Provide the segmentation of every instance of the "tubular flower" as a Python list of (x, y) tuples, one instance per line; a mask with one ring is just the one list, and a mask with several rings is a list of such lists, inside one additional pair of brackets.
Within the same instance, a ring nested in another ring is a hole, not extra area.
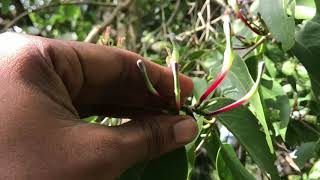
[(229, 71), (233, 63), (234, 59), (234, 52), (232, 47), (231, 36), (231, 29), (230, 20), (229, 16), (225, 16), (224, 21), (224, 25), (223, 25), (226, 38), (226, 48), (224, 54), (224, 59), (221, 71), (218, 75), (216, 79), (213, 83), (204, 93), (200, 98), (200, 100), (198, 104), (199, 105), (214, 91), (223, 80)]
[(248, 93), (243, 97), (237, 101), (227, 106), (221, 108), (215, 111), (207, 113), (208, 116), (213, 116), (233, 109), (248, 102), (251, 97), (255, 94), (259, 86), (261, 78), (263, 74), (265, 67), (265, 66), (264, 62), (261, 62), (260, 61), (258, 69), (259, 68), (256, 82), (254, 84)]
[(181, 92), (179, 76), (179, 66), (178, 62), (180, 57), (179, 53), (178, 48), (173, 39), (172, 37), (171, 40), (173, 47), (173, 51), (171, 55), (170, 54), (169, 63), (172, 70), (174, 81), (174, 89), (175, 99), (176, 107), (177, 111), (180, 111), (181, 107)]
[(140, 58), (137, 62), (137, 65), (139, 69), (144, 80), (144, 82), (147, 88), (153, 95), (160, 96), (160, 95), (156, 89), (155, 89), (150, 80), (147, 73), (146, 67), (144, 63)]

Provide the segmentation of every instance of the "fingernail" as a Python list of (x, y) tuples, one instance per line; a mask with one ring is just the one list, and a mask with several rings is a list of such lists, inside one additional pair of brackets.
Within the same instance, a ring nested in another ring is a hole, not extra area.
[(174, 128), (174, 134), (176, 142), (176, 143), (181, 144), (185, 144), (191, 142), (196, 136), (198, 132), (198, 130), (196, 122), (191, 118), (187, 118), (180, 121), (175, 124), (173, 130)]

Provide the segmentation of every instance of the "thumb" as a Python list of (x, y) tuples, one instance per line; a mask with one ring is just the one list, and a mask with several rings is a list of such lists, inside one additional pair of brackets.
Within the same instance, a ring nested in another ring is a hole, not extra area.
[(196, 136), (198, 131), (196, 122), (192, 117), (186, 116), (176, 116), (162, 115), (156, 116), (143, 117), (136, 120), (130, 122), (118, 128), (122, 137), (122, 143), (121, 148), (124, 154), (122, 162), (123, 168), (127, 168), (139, 162), (152, 159), (157, 157), (165, 153), (173, 150), (185, 145), (193, 140)]
[[(86, 154), (81, 156), (84, 163), (93, 167), (95, 165), (101, 167), (108, 167), (110, 171), (106, 172), (110, 177), (112, 171), (112, 177), (117, 177), (125, 170), (140, 162), (146, 161), (157, 157), (165, 153), (178, 148), (192, 141), (196, 136), (198, 131), (196, 122), (192, 117), (184, 116), (156, 115), (158, 116), (144, 116), (133, 120), (121, 126), (117, 127), (106, 128), (101, 126), (87, 125), (76, 126), (76, 133), (70, 133), (74, 135), (72, 139), (81, 139), (80, 149), (85, 145), (86, 147)], [(78, 147), (77, 143), (73, 143), (75, 149)], [(93, 164), (89, 165), (91, 161)]]

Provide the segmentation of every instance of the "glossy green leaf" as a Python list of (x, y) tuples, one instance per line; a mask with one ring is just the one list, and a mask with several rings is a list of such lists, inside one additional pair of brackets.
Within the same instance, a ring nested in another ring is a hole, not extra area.
[[(239, 56), (235, 56), (234, 64), (229, 72), (226, 77), (219, 86), (219, 88), (222, 92), (222, 96), (237, 100), (241, 98), (246, 95), (249, 90), (250, 90), (254, 83), (253, 79), (252, 79), (250, 74), (246, 65), (243, 61)], [(261, 124), (266, 135), (266, 139), (269, 146), (271, 152), (274, 152), (271, 137), (264, 113), (264, 112), (259, 93), (256, 93), (250, 100), (250, 108), (256, 116)], [(221, 68), (221, 63), (217, 60), (215, 65), (212, 66), (211, 73), (212, 77), (216, 77), (219, 72)]]
[[(225, 113), (222, 113), (216, 116), (218, 120), (228, 128), (228, 130), (232, 132), (242, 145), (247, 151), (252, 158), (262, 170), (267, 172), (273, 179), (279, 179), (277, 170), (274, 164), (275, 160), (276, 160), (275, 155), (270, 153), (268, 146), (265, 139), (265, 135), (261, 130), (260, 132), (260, 127), (256, 118), (252, 113), (252, 112), (243, 106), (239, 107)], [(212, 111), (229, 104), (233, 103), (234, 101), (230, 99), (224, 98), (215, 98), (216, 103), (210, 105), (207, 110)]]
[(275, 130), (276, 134), (281, 136), (283, 140), (285, 140), (287, 128), (290, 118), (290, 114), (291, 112), (289, 104), (289, 99), (287, 95), (282, 88), (282, 86), (273, 79), (270, 78), (266, 76), (264, 76), (263, 80), (262, 78), (260, 89), (261, 95), (263, 99), (266, 106), (265, 110), (267, 111), (266, 114), (268, 114), (267, 118), (269, 122), (272, 122)]
[(123, 174), (120, 176), (119, 180), (171, 180), (186, 180), (188, 172), (188, 164), (187, 159), (186, 152), (185, 148), (181, 148), (179, 149), (174, 151), (166, 154), (157, 159), (135, 166), (132, 168), (128, 170)]
[(282, 43), (282, 48), (286, 51), (290, 49), (294, 46), (295, 22), (293, 17), (288, 17), (287, 12), (288, 2), (290, 1), (286, 0), (259, 0), (259, 10), (258, 10), (261, 14), (261, 15), (272, 35), (277, 41)]
[(307, 70), (311, 79), (312, 84), (312, 88), (316, 99), (320, 104), (320, 73), (319, 69), (320, 65), (320, 61), (318, 59), (320, 56), (320, 38), (319, 40), (320, 34), (320, 1), (316, 1), (317, 5), (317, 9), (318, 11), (316, 16), (303, 27), (301, 31), (299, 31), (296, 35), (296, 43), (293, 49), (293, 51), (296, 56), (305, 67)]
[(255, 179), (245, 168), (241, 163), (236, 154), (232, 146), (228, 144), (223, 144), (220, 149), (217, 156), (217, 161), (216, 165), (220, 178), (224, 180), (231, 180), (235, 179), (240, 180), (253, 180)]

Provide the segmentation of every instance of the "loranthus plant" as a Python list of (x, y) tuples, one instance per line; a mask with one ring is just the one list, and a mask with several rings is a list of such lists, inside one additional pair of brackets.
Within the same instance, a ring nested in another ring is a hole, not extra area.
[[(187, 114), (193, 116), (198, 121), (199, 127), (199, 138), (186, 147), (189, 155), (192, 154), (189, 160), (191, 164), (194, 163), (192, 159), (206, 143), (208, 141), (214, 136), (218, 136), (219, 132), (215, 131), (216, 120), (220, 120), (219, 125), (222, 123), (235, 133), (236, 136), (244, 136), (241, 134), (246, 133), (238, 130), (233, 131), (233, 121), (238, 121), (236, 113), (232, 120), (226, 120), (219, 118), (225, 116), (222, 114), (240, 107), (239, 111), (243, 113), (243, 111), (251, 116), (245, 106), (255, 94), (258, 91), (259, 85), (265, 70), (265, 65), (263, 61), (258, 62), (256, 80), (244, 96), (235, 101), (224, 98), (212, 98), (215, 91), (224, 80), (232, 68), (234, 61), (243, 61), (235, 56), (233, 47), (232, 38), (234, 36), (230, 21), (230, 17), (227, 12), (223, 17), (223, 28), (226, 42), (225, 43), (224, 57), (220, 71), (215, 78), (209, 87), (203, 91), (199, 99), (195, 100), (195, 99), (187, 101), (184, 105), (181, 104), (179, 75), (179, 62), (180, 56), (178, 46), (173, 36), (171, 34), (170, 39), (172, 46), (172, 51), (167, 47), (167, 55), (166, 62), (168, 66), (172, 71), (174, 84), (171, 85), (174, 87), (174, 93), (176, 108), (176, 113), (181, 114)], [(145, 83), (146, 87), (152, 95), (161, 97), (161, 94), (158, 92), (149, 79), (148, 75), (148, 71), (143, 61), (139, 59), (137, 62), (137, 66)], [(221, 153), (223, 153), (226, 158), (234, 158), (233, 149), (232, 151), (228, 145), (221, 144)], [(254, 127), (256, 131), (254, 135), (263, 136), (257, 125), (258, 122), (248, 120), (247, 122), (249, 128)], [(256, 162), (264, 168), (268, 177), (276, 177), (276, 173), (267, 167), (263, 167), (265, 165)], [(239, 171), (244, 171), (244, 177), (251, 179), (253, 179), (252, 175), (246, 172), (242, 166)], [(253, 157), (253, 159), (259, 161), (259, 159), (255, 159), (256, 155), (252, 149), (248, 151)], [(243, 142), (240, 140), (244, 147), (247, 147), (247, 144), (252, 142)], [(269, 149), (265, 143), (264, 148)], [(267, 153), (271, 154), (273, 153), (267, 150)], [(236, 166), (241, 166), (241, 163)]]
[[(237, 101), (213, 111), (207, 111), (205, 107), (207, 105), (201, 106), (204, 102), (214, 91), (224, 79), (228, 73), (233, 63), (234, 59), (234, 54), (231, 37), (232, 37), (230, 19), (228, 15), (225, 15), (223, 19), (223, 27), (226, 38), (226, 46), (224, 54), (224, 59), (221, 71), (217, 76), (213, 83), (206, 90), (202, 95), (197, 103), (193, 106), (183, 106), (183, 109), (187, 114), (191, 112), (192, 113), (194, 112), (200, 115), (207, 117), (212, 117), (219, 114), (233, 109), (239, 106), (246, 104), (255, 93), (257, 90), (265, 68), (264, 62), (259, 62), (257, 79), (256, 81), (248, 93)], [(175, 42), (171, 36), (172, 48), (172, 53), (168, 50), (167, 64), (172, 71), (173, 76), (175, 101), (176, 105), (176, 110), (179, 112), (181, 109), (181, 104), (180, 91), (181, 93), (179, 78), (179, 55), (178, 48)], [(156, 96), (162, 96), (154, 87), (149, 79), (146, 67), (143, 61), (140, 58), (137, 62), (137, 66), (139, 69), (149, 92)]]
[[(125, 8), (119, 0), (116, 4), (99, 0), (91, 1), (75, 0), (69, 1), (55, 0), (15, 1), (1, 0), (0, 5), (0, 31), (13, 31), (60, 39), (76, 40), (129, 49), (138, 53), (158, 64), (169, 67), (173, 74), (173, 84), (172, 101), (175, 101), (175, 108), (169, 110), (169, 113), (193, 116), (199, 126), (198, 137), (190, 144), (155, 160), (137, 165), (122, 175), (120, 180), (205, 180), (220, 179), (224, 180), (273, 179), (320, 179), (320, 73), (319, 69), (320, 65), (320, 0), (152, 0), (135, 0)], [(184, 102), (180, 99), (180, 83), (177, 75), (179, 72), (191, 77), (195, 86), (193, 95)], [(162, 96), (151, 82), (148, 76), (150, 69), (146, 69), (143, 61), (137, 59), (137, 71), (139, 70), (149, 92), (161, 102)], [(124, 124), (128, 119), (95, 116), (84, 119), (90, 123), (98, 123), (109, 126), (114, 126)]]

